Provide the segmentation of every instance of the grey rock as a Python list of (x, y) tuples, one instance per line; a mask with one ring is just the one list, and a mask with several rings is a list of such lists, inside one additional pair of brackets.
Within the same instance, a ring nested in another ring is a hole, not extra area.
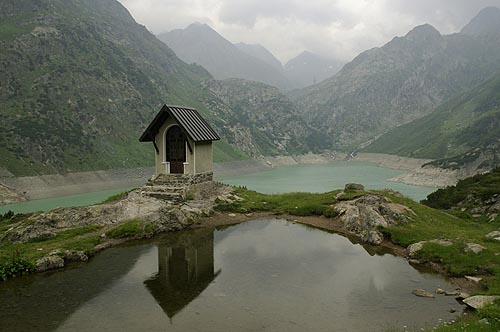
[(84, 262), (88, 261), (89, 257), (82, 251), (74, 251), (67, 250), (63, 253), (65, 261), (78, 262)]
[(472, 253), (477, 254), (487, 249), (487, 248), (481, 245), (474, 243), (467, 243), (465, 246), (464, 251), (467, 253)]
[(426, 243), (432, 243), (437, 244), (443, 246), (450, 246), (454, 243), (450, 241), (445, 239), (434, 239), (432, 240), (426, 241), (422, 241), (412, 244), (407, 247), (407, 253), (409, 257), (414, 257), (423, 247)]
[(415, 296), (429, 298), (434, 298), (435, 296), (431, 293), (425, 290), (421, 289), (417, 289), (412, 292)]
[(438, 294), (445, 294), (445, 290), (444, 290), (440, 288), (436, 289), (435, 293)]
[(60, 268), (64, 267), (64, 260), (62, 257), (55, 255), (50, 255), (37, 260), (36, 263), (35, 269), (37, 272), (41, 272)]
[(365, 187), (363, 185), (354, 183), (349, 183), (345, 185), (345, 191), (364, 191), (365, 189)]
[(498, 241), (500, 241), (500, 231), (495, 231), (488, 233), (486, 236), (486, 238), (490, 239), (494, 239)]
[(498, 300), (500, 300), (500, 296), (490, 296), (479, 295), (475, 296), (469, 297), (463, 300), (464, 303), (468, 306), (474, 309), (480, 309)]
[(332, 208), (338, 213), (339, 219), (347, 230), (351, 233), (360, 237), (362, 241), (373, 244), (378, 245), (382, 242), (384, 238), (383, 234), (379, 230), (380, 227), (386, 227), (399, 224), (406, 221), (405, 212), (410, 210), (401, 205), (393, 203), (383, 196), (374, 194), (368, 194), (351, 200), (343, 201), (333, 204)]
[(460, 296), (461, 292), (462, 291), (456, 290), (452, 291), (445, 291), (444, 294), (446, 296)]

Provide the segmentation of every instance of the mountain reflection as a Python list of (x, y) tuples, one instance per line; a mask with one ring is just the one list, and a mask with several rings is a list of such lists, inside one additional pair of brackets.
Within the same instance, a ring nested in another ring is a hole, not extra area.
[(172, 318), (192, 301), (199, 296), (212, 281), (216, 278), (220, 271), (214, 272), (214, 244), (213, 231), (199, 230), (200, 231), (178, 233), (174, 236), (166, 238), (158, 245), (158, 273), (154, 276), (144, 282), (147, 288), (169, 318)]

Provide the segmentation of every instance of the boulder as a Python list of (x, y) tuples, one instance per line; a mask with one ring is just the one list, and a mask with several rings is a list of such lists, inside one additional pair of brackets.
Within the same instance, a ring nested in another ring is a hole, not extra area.
[(432, 240), (426, 241), (422, 241), (412, 244), (407, 247), (407, 255), (410, 257), (414, 257), (423, 247), (426, 243), (432, 243), (437, 244), (443, 246), (450, 246), (454, 243), (446, 239), (434, 239)]
[(372, 244), (378, 245), (383, 242), (384, 236), (380, 231), (380, 227), (386, 227), (396, 225), (403, 222), (407, 222), (408, 220), (405, 214), (409, 209), (402, 205), (393, 203), (383, 195), (367, 194), (353, 199), (339, 202), (332, 205), (333, 210), (337, 213), (339, 219), (343, 224), (346, 230), (355, 235), (361, 238), (362, 241)]
[(467, 243), (465, 246), (464, 251), (467, 253), (471, 253), (478, 254), (487, 249), (487, 248), (481, 245), (474, 243)]
[(55, 255), (51, 255), (44, 257), (36, 261), (36, 264), (35, 268), (37, 272), (41, 272), (60, 268), (64, 267), (64, 260), (62, 257)]
[(492, 239), (498, 241), (500, 241), (500, 231), (495, 231), (488, 233), (486, 236), (487, 239)]
[(429, 298), (434, 298), (435, 296), (431, 293), (425, 290), (421, 289), (417, 289), (412, 292), (415, 296)]
[(464, 303), (468, 306), (474, 309), (480, 309), (498, 300), (500, 300), (500, 296), (488, 296), (479, 295), (475, 296), (469, 297), (463, 300)]
[(349, 183), (345, 185), (345, 191), (364, 191), (365, 189), (365, 187), (363, 185), (354, 183)]

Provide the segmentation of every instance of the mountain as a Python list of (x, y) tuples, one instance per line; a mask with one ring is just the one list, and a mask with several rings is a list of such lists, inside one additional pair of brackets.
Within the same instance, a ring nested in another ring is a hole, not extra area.
[(432, 163), (438, 166), (446, 168), (452, 168), (473, 167), (480, 171), (488, 170), (500, 165), (500, 74), (466, 93), (445, 103), (434, 112), (419, 119), (394, 129), (379, 138), (364, 150), (371, 152), (380, 152), (420, 158), (441, 159)]
[(243, 150), (253, 157), (264, 155), (288, 155), (299, 154), (307, 151), (320, 152), (330, 147), (330, 140), (325, 134), (309, 126), (303, 121), (301, 114), (291, 100), (277, 88), (262, 83), (238, 79), (228, 79), (221, 81), (210, 81), (207, 88), (232, 109), (231, 114), (224, 115), (227, 124), (239, 135), (238, 142), (234, 142), (238, 147), (245, 146)]
[(487, 7), (480, 11), (480, 13), (467, 25), (461, 30), (461, 33), (473, 36), (482, 36), (494, 34), (500, 34), (500, 9), (496, 7)]
[(278, 87), (282, 89), (290, 89), (290, 84), (280, 69), (278, 69), (262, 60), (248, 54), (227, 40), (206, 24), (194, 23), (183, 29), (179, 29), (158, 35), (158, 38), (167, 44), (176, 54), (181, 59), (188, 63), (196, 63), (202, 66), (210, 72), (216, 79), (239, 78), (261, 82)]
[(259, 59), (272, 66), (281, 72), (283, 72), (283, 66), (281, 62), (267, 49), (263, 46), (259, 44), (254, 44), (238, 43), (234, 45), (243, 52), (249, 55)]
[(290, 81), (294, 82), (297, 88), (301, 88), (312, 85), (318, 82), (320, 82), (336, 74), (341, 68), (343, 64), (335, 60), (326, 58), (308, 51), (304, 51), (296, 57), (288, 61), (284, 66), (285, 72)]
[[(20, 176), (130, 167), (150, 166), (153, 162), (153, 147), (138, 142), (138, 137), (156, 114), (163, 103), (186, 105), (198, 108), (224, 139), (215, 146), (215, 159), (220, 161), (237, 159), (278, 148), (279, 144), (264, 137), (245, 136), (245, 141), (238, 145), (241, 140), (240, 128), (227, 122), (239, 116), (206, 85), (214, 78), (199, 65), (189, 65), (177, 58), (174, 52), (142, 26), (137, 24), (126, 9), (115, 0), (5, 0), (0, 3), (0, 114), (0, 173)], [(267, 114), (268, 108), (254, 111)], [(243, 126), (254, 127), (253, 123), (242, 123)]]
[(326, 132), (333, 138), (336, 147), (342, 149), (357, 149), (368, 141), (390, 129), (421, 117), (431, 112), (443, 102), (491, 78), (500, 68), (500, 44), (496, 35), (486, 38), (479, 38), (459, 33), (443, 37), (433, 26), (423, 25), (415, 28), (403, 37), (397, 37), (382, 47), (372, 49), (362, 53), (333, 77), (313, 86), (294, 92), (292, 98), (303, 112), (309, 124)]

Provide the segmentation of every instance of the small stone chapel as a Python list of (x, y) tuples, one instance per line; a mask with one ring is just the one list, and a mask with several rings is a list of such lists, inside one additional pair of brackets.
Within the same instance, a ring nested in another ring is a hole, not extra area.
[(200, 177), (200, 180), (212, 180), (213, 168), (213, 150), (212, 141), (221, 140), (219, 136), (198, 111), (192, 108), (176, 106), (164, 105), (151, 123), (144, 132), (140, 138), (140, 142), (152, 142), (156, 151), (155, 166), (155, 172), (156, 176), (164, 174), (180, 174), (191, 175), (195, 177)]

